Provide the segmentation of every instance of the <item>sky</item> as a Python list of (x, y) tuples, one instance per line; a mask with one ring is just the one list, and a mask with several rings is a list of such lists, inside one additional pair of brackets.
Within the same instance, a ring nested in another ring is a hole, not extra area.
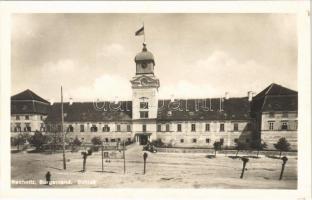
[(12, 15), (11, 40), (11, 95), (29, 89), (51, 102), (60, 101), (60, 87), (63, 86), (65, 102), (71, 98), (75, 101), (106, 100), (119, 99), (130, 100), (132, 93), (130, 80), (135, 74), (135, 67), (134, 56), (142, 50), (143, 36), (134, 36), (135, 31), (139, 29), (144, 21), (147, 48), (155, 57), (155, 75), (160, 79), (159, 98), (203, 98), (222, 97), (227, 91), (230, 97), (241, 97), (246, 96), (248, 91), (252, 91), (256, 94), (273, 82), (297, 91), (297, 42), (296, 15), (290, 14), (166, 14), (60, 14), (16, 14)]

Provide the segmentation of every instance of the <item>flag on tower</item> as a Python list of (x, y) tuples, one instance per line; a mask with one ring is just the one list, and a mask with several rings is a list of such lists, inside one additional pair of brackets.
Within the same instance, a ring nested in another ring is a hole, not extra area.
[(144, 26), (141, 27), (143, 28), (141, 28), (135, 32), (135, 36), (144, 35)]

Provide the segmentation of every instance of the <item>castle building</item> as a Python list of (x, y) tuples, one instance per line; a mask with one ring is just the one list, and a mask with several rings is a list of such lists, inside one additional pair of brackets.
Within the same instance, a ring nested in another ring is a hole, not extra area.
[[(220, 141), (224, 147), (233, 147), (237, 141), (250, 145), (255, 140), (261, 140), (268, 143), (271, 149), (280, 137), (285, 137), (292, 145), (293, 149), (297, 149), (297, 92), (291, 90), (276, 84), (272, 84), (253, 98), (250, 92), (244, 97), (238, 97), (230, 98), (226, 96), (221, 98), (185, 99), (158, 99), (158, 90), (160, 86), (160, 80), (154, 75), (155, 60), (153, 54), (147, 50), (146, 44), (142, 44), (144, 49), (135, 56), (136, 73), (130, 81), (132, 86), (132, 101), (125, 101), (63, 102), (64, 112), (64, 129), (68, 138), (72, 140), (76, 137), (86, 142), (90, 142), (93, 137), (100, 137), (103, 142), (134, 141), (143, 145), (148, 141), (159, 140), (174, 147), (213, 147), (214, 141)], [(61, 132), (61, 103), (51, 104), (37, 95), (31, 95), (36, 98), (36, 102), (31, 109), (23, 110), (23, 106), (17, 106), (16, 97), (23, 96), (23, 92), (12, 97), (11, 122), (12, 132), (17, 132), (22, 125), (16, 121), (16, 115), (30, 115), (39, 116), (40, 121), (31, 123), (31, 129), (26, 129), (26, 131), (40, 130), (49, 133)]]
[(24, 91), (11, 97), (11, 131), (13, 136), (21, 132), (32, 132), (36, 130), (41, 131), (45, 131), (45, 127), (44, 120), (46, 119), (50, 105), (48, 101), (42, 98), (30, 90), (28, 89)]

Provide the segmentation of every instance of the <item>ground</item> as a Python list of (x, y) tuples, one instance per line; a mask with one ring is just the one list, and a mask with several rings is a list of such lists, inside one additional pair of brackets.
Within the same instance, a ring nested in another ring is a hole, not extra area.
[[(63, 171), (62, 154), (17, 153), (13, 153), (11, 158), (12, 166), (11, 176), (13, 181), (18, 181), (35, 180), (37, 185), (23, 184), (12, 184), (12, 187), (25, 188), (41, 187), (42, 188), (62, 188), (66, 187), (71, 188), (83, 187), (90, 188), (94, 187), (99, 188), (227, 188), (282, 189), (297, 189), (297, 157), (290, 156), (285, 168), (283, 180), (278, 181), (281, 169), (282, 163), (280, 159), (269, 158), (262, 156), (259, 158), (250, 158), (243, 179), (239, 179), (242, 169), (242, 163), (241, 159), (235, 159), (228, 157), (230, 155), (218, 154), (216, 158), (209, 158), (208, 154), (198, 153), (148, 153), (146, 168), (146, 174), (143, 174), (143, 156), (142, 146), (134, 145), (126, 151), (126, 172), (124, 175), (122, 159), (111, 159), (110, 163), (104, 161), (104, 172), (101, 171), (101, 155), (98, 151), (87, 158), (87, 171), (82, 174), (82, 155), (78, 152), (74, 153), (66, 152), (67, 164), (67, 169)], [(51, 179), (60, 183), (56, 185), (50, 185), (38, 184), (39, 180), (45, 180), (45, 175), (48, 170), (52, 175)], [(61, 185), (61, 181), (69, 183)]]

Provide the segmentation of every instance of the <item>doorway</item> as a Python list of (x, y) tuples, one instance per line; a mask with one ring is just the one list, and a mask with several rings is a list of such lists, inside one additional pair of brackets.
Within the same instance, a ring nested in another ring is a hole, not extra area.
[(140, 135), (139, 137), (139, 141), (140, 145), (146, 145), (148, 141), (148, 136), (146, 135)]

